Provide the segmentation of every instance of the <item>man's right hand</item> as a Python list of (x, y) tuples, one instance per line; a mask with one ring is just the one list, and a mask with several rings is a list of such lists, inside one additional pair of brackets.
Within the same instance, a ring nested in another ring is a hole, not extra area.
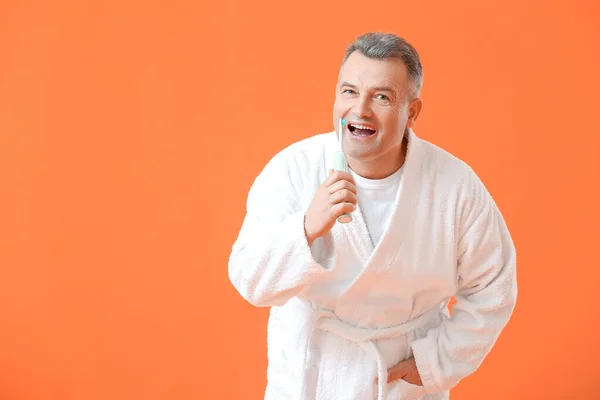
[(324, 235), (331, 230), (339, 216), (345, 213), (352, 213), (356, 208), (357, 199), (355, 183), (350, 173), (342, 171), (337, 171), (329, 170), (330, 174), (327, 178), (319, 187), (309, 207), (305, 216), (305, 232), (309, 247), (313, 243), (315, 239)]

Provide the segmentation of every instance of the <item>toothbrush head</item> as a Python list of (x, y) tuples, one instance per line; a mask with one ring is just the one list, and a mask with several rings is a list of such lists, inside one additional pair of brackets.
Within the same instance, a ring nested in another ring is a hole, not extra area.
[(343, 129), (343, 128), (346, 124), (346, 120), (344, 119), (340, 119), (339, 122), (339, 128), (337, 134), (339, 142), (340, 142), (340, 146), (342, 145), (343, 135), (342, 137)]
[(344, 151), (343, 150), (343, 128), (347, 123), (348, 122), (344, 119), (340, 119), (339, 122), (339, 128), (337, 133), (338, 137), (339, 144), (340, 146), (340, 150)]

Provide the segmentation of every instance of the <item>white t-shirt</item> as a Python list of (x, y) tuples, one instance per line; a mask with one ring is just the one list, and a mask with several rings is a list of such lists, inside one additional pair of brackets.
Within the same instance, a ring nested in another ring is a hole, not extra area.
[(392, 214), (397, 195), (402, 171), (402, 166), (394, 174), (382, 179), (367, 179), (358, 175), (353, 170), (349, 170), (354, 179), (356, 184), (358, 203), (367, 226), (374, 246), (376, 246), (388, 225)]

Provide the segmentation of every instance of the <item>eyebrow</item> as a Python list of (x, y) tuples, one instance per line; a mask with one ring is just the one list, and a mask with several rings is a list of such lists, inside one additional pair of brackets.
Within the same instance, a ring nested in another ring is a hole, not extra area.
[[(394, 93), (396, 92), (390, 87), (388, 86), (378, 86), (371, 89), (378, 91), (384, 91)], [(345, 87), (343, 86), (349, 87), (355, 89), (357, 88), (357, 86), (345, 81), (339, 84), (340, 87)]]

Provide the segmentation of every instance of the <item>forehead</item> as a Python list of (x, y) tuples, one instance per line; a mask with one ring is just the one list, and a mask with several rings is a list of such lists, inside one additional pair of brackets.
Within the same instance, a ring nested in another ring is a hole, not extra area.
[(346, 82), (361, 87), (373, 87), (390, 86), (399, 90), (407, 87), (408, 79), (408, 74), (405, 64), (399, 59), (371, 59), (356, 51), (348, 57), (340, 71), (339, 78), (339, 82)]

